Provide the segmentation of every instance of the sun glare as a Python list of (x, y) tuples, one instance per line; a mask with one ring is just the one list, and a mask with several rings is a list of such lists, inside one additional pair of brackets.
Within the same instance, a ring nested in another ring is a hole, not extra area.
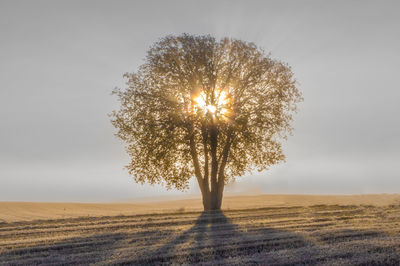
[(193, 111), (196, 113), (200, 112), (204, 114), (211, 113), (214, 117), (218, 117), (226, 119), (228, 118), (227, 116), (229, 112), (229, 107), (228, 109), (229, 102), (229, 98), (227, 92), (223, 90), (219, 91), (218, 90), (215, 94), (214, 101), (210, 103), (209, 96), (207, 99), (207, 96), (203, 91), (199, 93), (196, 97), (193, 98)]
[(196, 103), (196, 106), (204, 111), (207, 109), (207, 106), (205, 98), (207, 97), (205, 95), (202, 91), (199, 96), (194, 99), (195, 105)]
[(216, 111), (216, 107), (212, 105), (207, 105), (207, 109), (209, 112), (214, 114)]

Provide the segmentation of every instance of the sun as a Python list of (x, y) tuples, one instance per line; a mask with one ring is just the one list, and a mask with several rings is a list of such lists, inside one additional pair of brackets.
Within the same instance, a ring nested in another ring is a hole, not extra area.
[(214, 117), (222, 118), (227, 119), (230, 108), (229, 107), (230, 98), (225, 90), (216, 90), (213, 95), (213, 97), (208, 97), (203, 90), (198, 95), (193, 98), (193, 111), (196, 113), (200, 113), (205, 115), (210, 113)]
[(195, 103), (195, 107), (197, 107), (203, 111), (207, 111), (207, 109), (206, 96), (204, 92), (202, 91), (198, 96), (193, 99), (194, 103)]

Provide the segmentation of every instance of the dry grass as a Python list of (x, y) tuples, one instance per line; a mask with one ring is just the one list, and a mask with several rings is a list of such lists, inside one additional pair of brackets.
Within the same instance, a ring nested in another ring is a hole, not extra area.
[[(30, 221), (41, 219), (63, 219), (67, 218), (92, 217), (145, 214), (158, 213), (164, 213), (177, 210), (194, 211), (201, 211), (203, 207), (199, 195), (195, 198), (189, 198), (178, 200), (167, 200), (155, 202), (115, 203), (98, 203), (94, 204), (86, 203), (46, 203), (24, 202), (0, 202), (0, 222)], [(316, 205), (320, 204), (331, 205), (337, 204), (342, 205), (365, 205), (384, 206), (392, 204), (400, 204), (400, 195), (396, 194), (376, 194), (374, 195), (353, 195), (349, 196), (325, 195), (268, 195), (246, 196), (225, 196), (223, 202), (222, 208), (226, 210), (231, 209), (241, 209), (271, 207), (306, 206)]]
[[(285, 206), (269, 206), (250, 208), (232, 208), (223, 212), (205, 213), (192, 210), (186, 206), (174, 205), (174, 212), (163, 212), (147, 214), (70, 218), (49, 220), (4, 222), (0, 224), (0, 264), (9, 265), (46, 264), (101, 264), (127, 264), (144, 265), (177, 264), (277, 265), (305, 264), (310, 265), (400, 265), (400, 205), (395, 201), (388, 204), (370, 205), (367, 200), (359, 204), (340, 204), (338, 199), (335, 204), (327, 204), (304, 201), (302, 206), (291, 206), (289, 199)], [(237, 200), (243, 203), (243, 197)]]

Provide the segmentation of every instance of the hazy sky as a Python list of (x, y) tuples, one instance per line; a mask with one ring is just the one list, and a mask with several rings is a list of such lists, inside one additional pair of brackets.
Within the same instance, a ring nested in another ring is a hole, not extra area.
[[(124, 87), (123, 73), (136, 71), (150, 45), (165, 35), (186, 33), (199, 34), (210, 34), (218, 38), (231, 37), (253, 42), (276, 58), (284, 61), (292, 66), (305, 100), (300, 106), (294, 122), (295, 131), (285, 144), (286, 162), (274, 167), (269, 171), (248, 175), (239, 179), (236, 185), (228, 186), (227, 191), (260, 191), (264, 193), (314, 193), (321, 194), (400, 193), (400, 87), (399, 83), (400, 41), (400, 1), (147, 1), (10, 1), (0, 0), (0, 201), (110, 201), (158, 195), (181, 194), (175, 191), (167, 191), (161, 187), (135, 184), (122, 167), (130, 160), (125, 153), (123, 143), (116, 138), (107, 114), (118, 107), (118, 102), (110, 93), (115, 86)], [(196, 182), (192, 186), (188, 193), (197, 193)]]

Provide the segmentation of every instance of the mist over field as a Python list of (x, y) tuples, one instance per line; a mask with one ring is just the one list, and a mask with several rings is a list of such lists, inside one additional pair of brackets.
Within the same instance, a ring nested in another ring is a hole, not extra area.
[(121, 0), (55, 1), (1, 0), (0, 8), (0, 265), (340, 265), (400, 265), (400, 116), (398, 71), (400, 59), (400, 1), (328, 1), (306, 0), (261, 1)]
[[(306, 193), (331, 194), (398, 193), (400, 185), (398, 162), (400, 158), (399, 117), (397, 70), (400, 57), (398, 50), (400, 44), (398, 2), (386, 0), (384, 4), (377, 1), (339, 1), (322, 3), (318, 1), (254, 1), (247, 3), (236, 1), (201, 2), (183, 1), (109, 2), (105, 1), (63, 2), (43, 1), (1, 1), (0, 6), (0, 28), (2, 35), (0, 46), (0, 128), (0, 201), (48, 201), (103, 202), (164, 195), (182, 195), (177, 190), (167, 191), (163, 186), (137, 185), (122, 167), (129, 162), (121, 142), (113, 136), (115, 132), (107, 115), (119, 105), (110, 93), (115, 86), (124, 87), (123, 73), (135, 71), (142, 62), (147, 48), (162, 36), (187, 32), (194, 34), (210, 34), (219, 38), (227, 36), (253, 42), (276, 58), (288, 63), (292, 68), (305, 100), (294, 117), (294, 134), (283, 146), (287, 161), (261, 173), (254, 172), (238, 179), (238, 187), (245, 186), (247, 191), (259, 191), (263, 193)], [(200, 193), (194, 179), (187, 194)]]

